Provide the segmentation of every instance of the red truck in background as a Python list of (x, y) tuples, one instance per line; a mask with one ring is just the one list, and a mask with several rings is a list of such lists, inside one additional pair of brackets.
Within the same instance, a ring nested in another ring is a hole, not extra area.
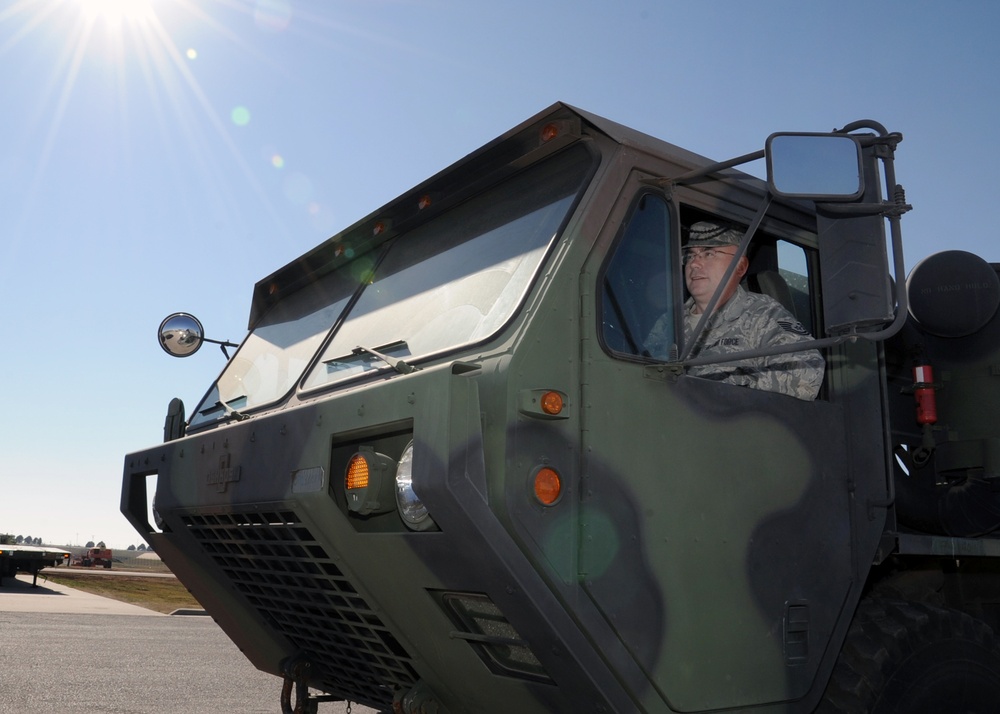
[(89, 549), (81, 555), (74, 557), (72, 565), (87, 567), (96, 566), (102, 566), (106, 568), (111, 568), (113, 558), (111, 549), (107, 548), (94, 547)]

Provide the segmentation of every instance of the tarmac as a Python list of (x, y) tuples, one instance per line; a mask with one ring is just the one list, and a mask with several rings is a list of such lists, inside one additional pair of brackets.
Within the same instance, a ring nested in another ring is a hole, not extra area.
[[(3, 578), (0, 590), (0, 655), (5, 667), (0, 682), (0, 714), (19, 714), (23, 712), (57, 712), (64, 714), (204, 714), (235, 712), (242, 714), (280, 714), (281, 678), (256, 670), (210, 617), (181, 616), (205, 611), (178, 611), (172, 616), (49, 582), (42, 572), (34, 588), (30, 574)], [(346, 714), (346, 702), (330, 702), (319, 705), (320, 714)], [(354, 703), (350, 710), (355, 714), (376, 714), (372, 709)]]
[(145, 608), (107, 598), (64, 586), (47, 580), (42, 572), (38, 575), (37, 587), (31, 587), (32, 575), (18, 574), (16, 578), (3, 578), (0, 594), (0, 612), (42, 613), (55, 614), (87, 614), (126, 615), (148, 617), (164, 617), (164, 615)]

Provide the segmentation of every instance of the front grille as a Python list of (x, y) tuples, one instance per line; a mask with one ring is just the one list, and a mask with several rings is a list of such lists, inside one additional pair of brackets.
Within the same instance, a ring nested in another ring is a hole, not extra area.
[(394, 688), (410, 689), (417, 679), (406, 652), (293, 511), (183, 516), (186, 527), (236, 588), (274, 629), (286, 637), (314, 667), (318, 675), (311, 684), (341, 698), (379, 708), (390, 708)]

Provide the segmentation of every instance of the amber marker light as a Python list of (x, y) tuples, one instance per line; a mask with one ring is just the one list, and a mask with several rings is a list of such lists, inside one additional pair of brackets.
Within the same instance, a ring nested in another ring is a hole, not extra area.
[(392, 458), (376, 452), (371, 447), (363, 446), (350, 459), (346, 468), (344, 484), (347, 503), (349, 510), (363, 516), (388, 512), (395, 507), (393, 492), (394, 482), (391, 474), (395, 471), (396, 463)]
[(559, 128), (557, 124), (553, 123), (549, 123), (542, 128), (540, 133), (540, 137), (543, 143), (548, 142), (555, 138), (559, 135)]
[(428, 207), (432, 204), (432, 200), (430, 195), (424, 195), (419, 199), (418, 204), (418, 209), (422, 210)]
[(353, 456), (348, 466), (345, 485), (348, 490), (363, 488), (367, 488), (369, 481), (369, 468), (367, 458), (360, 453)]
[(547, 467), (543, 467), (536, 472), (534, 479), (534, 494), (540, 503), (547, 506), (553, 505), (559, 498), (561, 494), (561, 480), (558, 474), (554, 469)]
[(553, 391), (549, 391), (542, 395), (540, 402), (541, 409), (545, 414), (554, 415), (560, 414), (563, 408), (563, 401), (562, 396), (558, 393)]

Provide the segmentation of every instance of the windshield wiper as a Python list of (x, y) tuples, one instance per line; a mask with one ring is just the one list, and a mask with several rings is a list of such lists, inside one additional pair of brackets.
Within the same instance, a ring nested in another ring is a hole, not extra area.
[[(356, 346), (353, 351), (354, 354), (368, 353), (376, 357), (387, 364), (400, 374), (408, 374), (418, 370), (419, 368), (413, 366), (401, 359), (394, 358), (376, 350), (362, 346)], [(384, 349), (397, 349), (406, 347), (405, 341), (399, 341), (381, 348)]]
[(388, 352), (402, 352), (408, 355), (408, 346), (405, 340), (397, 340), (374, 349), (363, 346), (355, 347), (349, 354), (329, 359), (323, 362), (331, 372), (349, 368), (358, 364), (365, 366), (377, 360), (385, 363), (401, 374), (408, 374), (419, 369), (402, 360), (388, 355)]
[(212, 405), (200, 411), (201, 414), (206, 417), (215, 412), (224, 411), (227, 417), (240, 421), (246, 420), (250, 417), (232, 408), (229, 404), (241, 400), (246, 401), (246, 396), (242, 395), (229, 400), (228, 403), (220, 400), (216, 402)]

